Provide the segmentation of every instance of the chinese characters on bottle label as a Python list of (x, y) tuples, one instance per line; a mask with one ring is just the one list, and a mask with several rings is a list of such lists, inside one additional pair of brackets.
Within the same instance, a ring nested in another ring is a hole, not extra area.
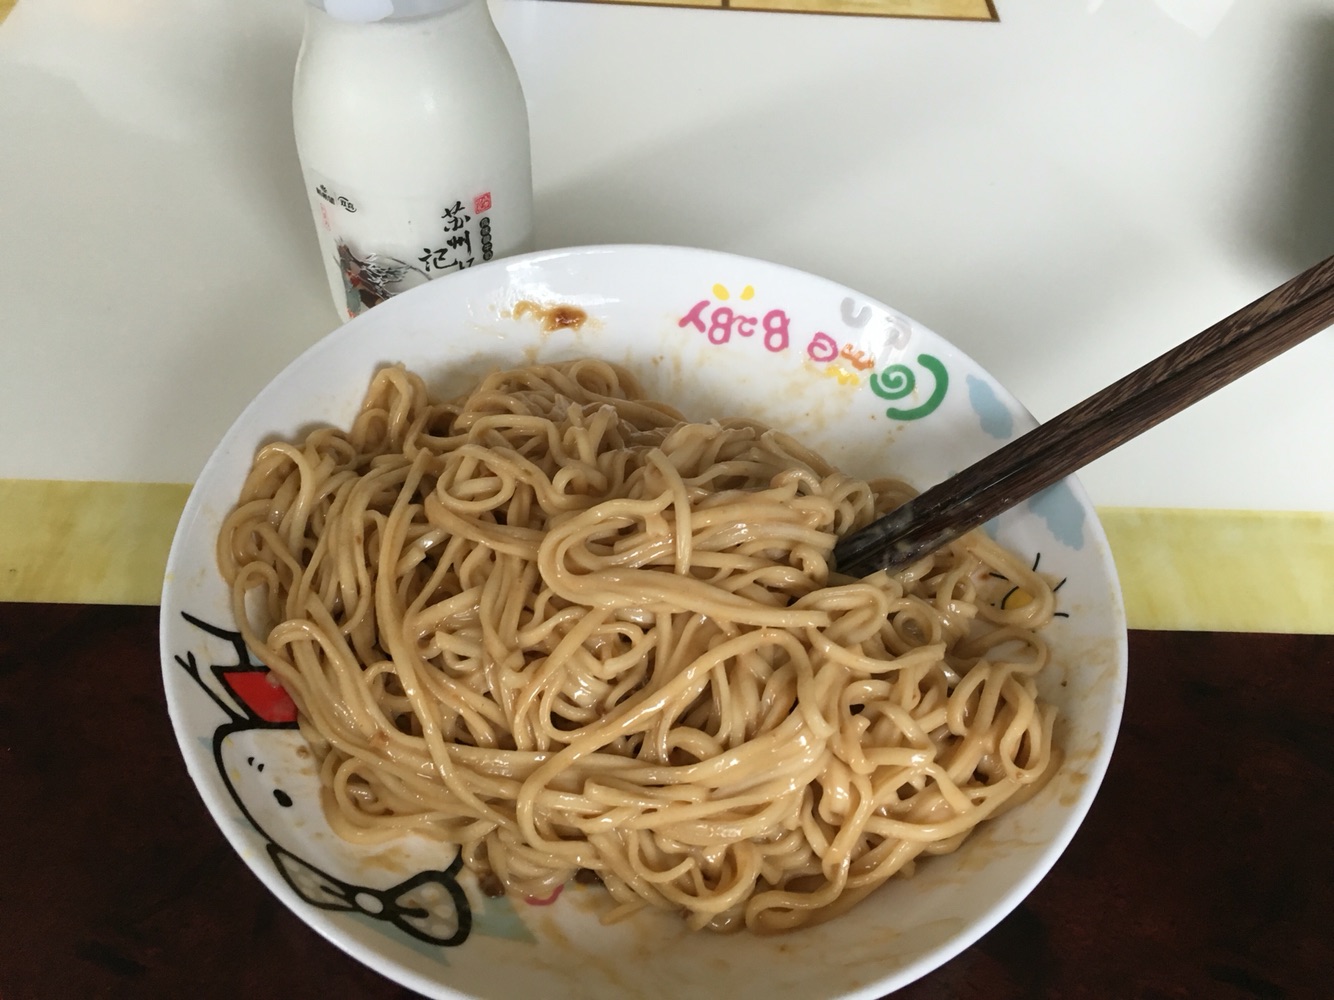
[[(491, 196), (488, 192), (474, 198), (472, 204), (473, 214), (468, 214), (462, 202), (456, 200), (452, 206), (446, 208), (441, 216), (441, 239), (435, 247), (424, 247), (418, 260), (427, 274), (433, 276), (441, 271), (458, 270), (472, 266), (477, 260), (488, 261), (494, 256), (491, 239), (490, 218), (482, 213), (491, 210)], [(475, 253), (473, 235), (475, 230), (477, 237)]]
[[(455, 272), (495, 257), (492, 235), (493, 196), (487, 190), (464, 201), (456, 198), (416, 211), (406, 205), (392, 217), (376, 218), (377, 206), (339, 192), (332, 183), (321, 181), (312, 188), (327, 244), (346, 294), (347, 316), (354, 316), (394, 295), (446, 273)], [(404, 240), (412, 236), (393, 238), (396, 227), (410, 232), (413, 219), (425, 216), (431, 221), (417, 231), (428, 233), (429, 245), (418, 244), (413, 253), (405, 252)]]

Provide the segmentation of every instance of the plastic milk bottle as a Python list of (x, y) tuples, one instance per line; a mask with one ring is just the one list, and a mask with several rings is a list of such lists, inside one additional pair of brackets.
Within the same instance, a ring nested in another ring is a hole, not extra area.
[(516, 71), (483, 0), (308, 0), (306, 27), (295, 73), (293, 107), (296, 144), (336, 307), (344, 320), (422, 282), (495, 258), (527, 250), (532, 236), (532, 182), (527, 111)]

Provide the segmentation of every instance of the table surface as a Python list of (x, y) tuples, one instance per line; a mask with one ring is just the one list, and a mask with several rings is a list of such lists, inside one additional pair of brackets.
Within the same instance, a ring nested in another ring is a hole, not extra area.
[[(338, 952), (270, 897), (225, 843), (189, 781), (168, 726), (157, 658), (155, 605), (170, 534), (195, 474), (235, 414), (281, 367), (335, 324), (292, 144), (289, 99), (302, 7), (294, 1), (0, 0), (0, 300), (0, 603), (0, 614), (0, 786), (13, 813), (0, 846), (0, 995), (6, 1000), (55, 997), (405, 996), (403, 991)], [(960, 23), (489, 0), (529, 97), (539, 247), (616, 242), (684, 243), (766, 258), (821, 273), (894, 305), (968, 351), (1045, 419), (1334, 250), (1334, 0), (1124, 0), (1040, 5), (998, 0), (999, 23)], [(1085, 470), (1122, 574), (1131, 624), (1232, 632), (1132, 632), (1132, 671), (1122, 733), (1103, 791), (1070, 849), (1036, 891), (990, 934), (901, 997), (1302, 997), (1328, 994), (1332, 892), (1329, 718), (1334, 706), (1334, 636), (1248, 634), (1244, 630), (1334, 632), (1334, 410), (1327, 387), (1334, 342), (1327, 332)]]
[[(949, 963), (896, 995), (907, 1000), (1115, 997), (1293, 1000), (1327, 995), (1334, 950), (1328, 915), (1334, 910), (1334, 799), (1323, 792), (1332, 764), (1329, 721), (1334, 710), (1334, 637), (1132, 632), (1129, 687), (1121, 733), (1102, 790), (1070, 847), (1034, 892), (990, 933)], [(9, 1000), (66, 997), (400, 997), (412, 995), (337, 951), (275, 900), (243, 864), (213, 824), (186, 774), (166, 714), (152, 607), (0, 605), (0, 787), (21, 821), (8, 824), (0, 860), (0, 995)]]
[[(999, 22), (807, 15), (518, 0), (488, 0), (528, 95), (538, 247), (627, 242), (689, 244), (770, 259), (826, 275), (894, 306), (963, 348), (1045, 419), (1334, 252), (1334, 0), (1088, 0), (1058, 4), (998, 3)], [(168, 544), (188, 485), (235, 415), (290, 359), (336, 325), (295, 154), (290, 113), (291, 77), (303, 23), (301, 0), (105, 3), (101, 0), (0, 0), (0, 134), (22, 140), (0, 143), (0, 300), (0, 507), (0, 600), (156, 603)], [(1334, 411), (1327, 385), (1334, 340), (1327, 331), (1089, 467), (1080, 475), (1107, 528), (1133, 626), (1334, 633)]]
[[(234, 415), (282, 366), (335, 325), (291, 138), (290, 81), (302, 24), (299, 1), (0, 0), (0, 300), (0, 787), (19, 816), (0, 843), (0, 995), (6, 1000), (55, 997), (403, 996), (405, 992), (339, 953), (268, 895), (224, 842), (190, 783), (169, 729), (156, 657), (156, 604), (168, 542), (191, 481)], [(804, 16), (515, 0), (489, 0), (529, 97), (539, 247), (635, 241), (686, 244), (756, 256), (818, 272), (892, 304), (969, 352), (1045, 419), (1334, 250), (1334, 0), (1128, 0), (1035, 4), (998, 0), (999, 23)], [(1120, 567), (1131, 625), (1205, 631), (1134, 631), (1126, 720), (1104, 789), (1073, 845), (1034, 893), (979, 944), (900, 994), (905, 997), (1301, 997), (1328, 994), (1332, 869), (1329, 722), (1334, 705), (1334, 636), (1266, 633), (1334, 632), (1334, 410), (1327, 385), (1334, 345), (1328, 331), (1083, 472)]]
[[(699, 245), (778, 261), (823, 274), (895, 306), (971, 354), (1044, 419), (1210, 324), (1334, 250), (1334, 0), (1087, 0), (1060, 4), (1000, 3), (998, 23), (802, 15), (492, 0), (493, 15), (517, 65), (530, 108), (538, 247), (633, 242)], [(0, 134), (23, 139), (0, 144), (1, 299), (0, 427), (25, 427), (0, 448), (0, 477), (189, 483), (233, 417), (286, 361), (335, 325), (291, 134), (290, 91), (303, 11), (299, 0), (210, 0), (184, 5), (155, 0), (109, 8), (99, 0), (18, 0), (0, 24)], [(1098, 505), (1325, 511), (1334, 509), (1334, 423), (1324, 376), (1334, 362), (1334, 337), (1323, 335), (1085, 471)]]

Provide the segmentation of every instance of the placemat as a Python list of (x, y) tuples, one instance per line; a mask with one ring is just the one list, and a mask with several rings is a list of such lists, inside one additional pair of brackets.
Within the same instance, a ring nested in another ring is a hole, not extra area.
[(980, 21), (1000, 20), (991, 0), (563, 0), (563, 2), (583, 2), (726, 9), (752, 11), (915, 18)]

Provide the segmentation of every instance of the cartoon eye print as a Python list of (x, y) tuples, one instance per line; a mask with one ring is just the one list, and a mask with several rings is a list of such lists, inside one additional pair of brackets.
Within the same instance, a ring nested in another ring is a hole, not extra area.
[[(1034, 598), (1018, 584), (1012, 584), (996, 604), (1003, 610), (1024, 607)], [(1052, 594), (1058, 594), (1068, 581), (1067, 577), (1062, 577), (1051, 585)], [(1034, 573), (1038, 572), (1042, 557), (1042, 553), (1038, 552), (1034, 558), (1031, 569)], [(1057, 610), (1052, 613), (1054, 618), (1070, 618), (1069, 612)], [(1001, 574), (993, 572), (994, 579), (1009, 583), (1009, 579)]]

